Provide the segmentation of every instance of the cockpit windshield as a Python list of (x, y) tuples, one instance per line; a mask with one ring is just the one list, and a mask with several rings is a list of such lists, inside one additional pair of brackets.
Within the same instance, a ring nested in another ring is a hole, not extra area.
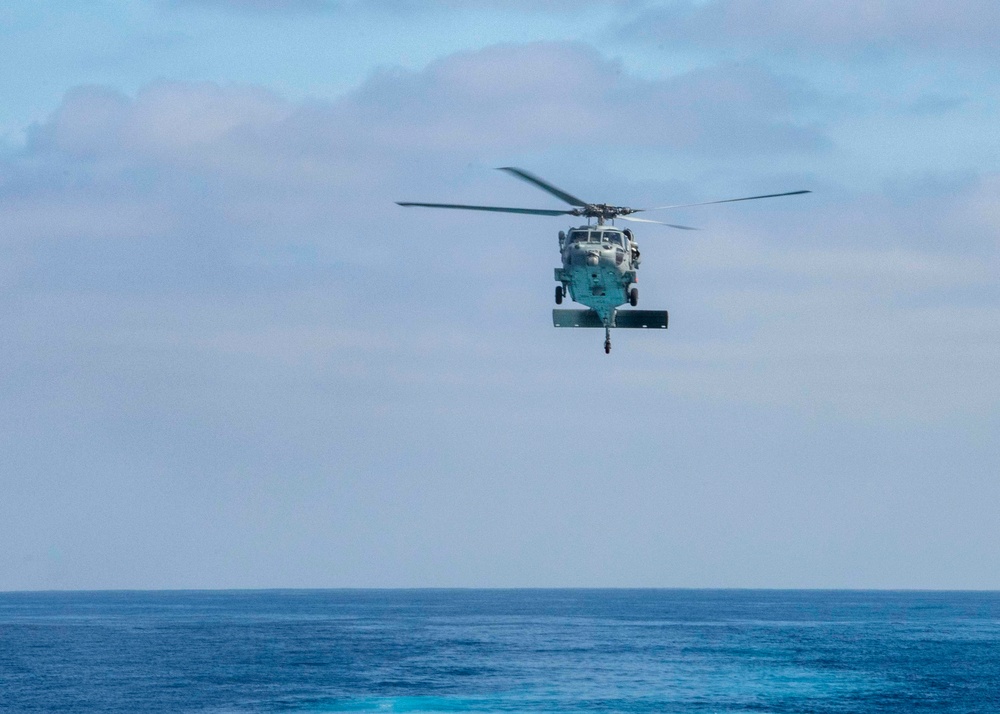
[(572, 243), (580, 243), (584, 242), (597, 243), (609, 243), (620, 247), (624, 245), (622, 234), (616, 231), (596, 231), (574, 230), (570, 232), (568, 240)]

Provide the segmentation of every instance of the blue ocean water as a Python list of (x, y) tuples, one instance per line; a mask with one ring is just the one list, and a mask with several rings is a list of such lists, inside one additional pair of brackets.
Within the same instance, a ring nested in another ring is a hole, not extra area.
[(1000, 593), (651, 590), (397, 590), (393, 591), (239, 591), (23, 593), (0, 594), (0, 711), (5, 712), (640, 712), (1000, 712)]

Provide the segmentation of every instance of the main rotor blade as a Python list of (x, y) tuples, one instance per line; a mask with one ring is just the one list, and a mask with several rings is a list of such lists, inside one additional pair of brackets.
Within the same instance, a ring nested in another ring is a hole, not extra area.
[(572, 206), (583, 207), (589, 205), (580, 199), (556, 187), (542, 179), (524, 170), (514, 167), (501, 167), (497, 170), (502, 170), (538, 187)]
[(557, 210), (534, 209), (502, 207), (453, 204), (419, 203), (409, 202), (397, 202), (397, 205), (408, 207), (423, 207), (453, 209), (473, 210), (482, 211), (551, 216), (568, 215), (573, 215), (573, 211)]
[(717, 204), (769, 198), (805, 194), (812, 193), (808, 190), (799, 190), (790, 192), (737, 198), (698, 203), (682, 204), (656, 207), (645, 209), (637, 209), (637, 211), (651, 211), (696, 206)]
[(662, 225), (678, 229), (687, 230), (699, 230), (698, 228), (675, 224), (671, 224), (653, 220), (638, 218), (623, 216), (618, 216), (616, 220), (621, 220), (633, 222), (638, 222)]

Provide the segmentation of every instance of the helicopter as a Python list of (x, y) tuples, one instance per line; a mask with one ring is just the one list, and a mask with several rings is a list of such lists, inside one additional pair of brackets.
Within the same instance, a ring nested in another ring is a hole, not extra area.
[(555, 269), (555, 303), (560, 306), (567, 295), (575, 302), (587, 306), (587, 310), (553, 309), (553, 326), (605, 328), (604, 350), (607, 355), (611, 350), (611, 328), (668, 328), (667, 310), (618, 310), (627, 303), (633, 308), (638, 304), (637, 273), (642, 258), (633, 232), (627, 228), (621, 229), (614, 226), (614, 220), (661, 225), (680, 230), (698, 230), (693, 227), (634, 217), (635, 213), (805, 194), (811, 191), (803, 190), (695, 203), (671, 205), (645, 209), (586, 202), (525, 170), (514, 167), (498, 167), (503, 171), (531, 184), (568, 204), (572, 209), (540, 209), (454, 204), (396, 202), (401, 206), (468, 210), (549, 216), (587, 217), (587, 224), (558, 233), (562, 267)]

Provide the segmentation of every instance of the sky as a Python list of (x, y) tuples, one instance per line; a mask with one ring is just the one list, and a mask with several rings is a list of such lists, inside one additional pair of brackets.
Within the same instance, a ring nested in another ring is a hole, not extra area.
[[(9, 0), (0, 7), (0, 550), (0, 590), (329, 587), (447, 587), (1000, 588), (1000, 140), (1000, 6), (993, 0), (570, 0), (540, 3), (523, 0)], [(520, 166), (589, 201), (644, 207), (807, 189), (811, 195), (664, 211), (656, 217), (702, 230), (641, 227), (640, 308), (670, 310), (669, 331), (616, 331), (610, 356), (599, 331), (551, 328), (561, 218), (404, 209), (396, 200), (563, 208), (556, 199), (493, 169)]]

